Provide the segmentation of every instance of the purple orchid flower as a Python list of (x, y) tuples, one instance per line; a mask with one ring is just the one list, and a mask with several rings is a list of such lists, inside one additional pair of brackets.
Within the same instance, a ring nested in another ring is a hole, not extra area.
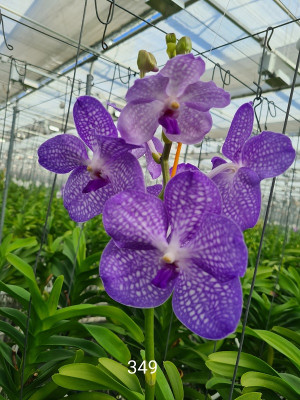
[(139, 158), (145, 155), (146, 161), (147, 170), (148, 170), (152, 178), (153, 179), (157, 179), (161, 174), (161, 165), (154, 161), (153, 156), (152, 158), (152, 153), (154, 153), (158, 155), (158, 153), (162, 154), (163, 150), (163, 145), (161, 141), (155, 137), (154, 136), (151, 140), (146, 143), (141, 144), (140, 147), (133, 150), (130, 152), (137, 158)]
[(122, 136), (128, 143), (141, 144), (149, 141), (153, 136), (160, 123), (163, 127), (166, 135), (170, 140), (187, 144), (199, 143), (210, 130), (212, 125), (212, 119), (209, 110), (213, 107), (226, 107), (230, 102), (230, 95), (222, 89), (217, 87), (214, 82), (200, 82), (199, 79), (205, 70), (205, 62), (199, 57), (195, 58), (192, 54), (177, 55), (168, 61), (163, 69), (155, 75), (136, 80), (134, 84), (128, 91), (126, 97), (127, 104), (121, 112), (118, 122), (118, 128)]
[(274, 177), (280, 175), (291, 165), (295, 158), (295, 151), (292, 146), (291, 140), (282, 134), (269, 131), (265, 131), (256, 136), (252, 137), (248, 139), (252, 132), (254, 117), (254, 111), (251, 103), (245, 103), (237, 111), (234, 117), (222, 149), (223, 154), (232, 162), (227, 162), (219, 157), (212, 158), (213, 168), (207, 175), (218, 185), (223, 201), (223, 213), (234, 221), (244, 230), (252, 227), (256, 224), (259, 217), (261, 205), (261, 200), (260, 181), (266, 178)]
[(201, 336), (210, 339), (221, 339), (236, 329), (242, 311), (242, 293), (239, 277), (244, 275), (247, 263), (247, 251), (240, 228), (228, 218), (220, 215), (222, 207), (221, 197), (215, 184), (200, 171), (188, 171), (179, 174), (170, 180), (166, 187), (164, 201), (147, 193), (127, 191), (117, 194), (106, 202), (103, 213), (103, 221), (106, 230), (112, 239), (105, 249), (100, 262), (100, 274), (106, 291), (110, 297), (122, 304), (140, 308), (149, 308), (158, 306), (166, 301), (173, 291), (173, 309), (178, 319), (192, 331)]
[[(69, 134), (63, 134), (53, 137), (42, 144), (38, 150), (39, 162), (43, 167), (53, 172), (61, 174), (71, 172), (63, 191), (64, 206), (68, 211), (71, 218), (77, 222), (83, 222), (101, 213), (104, 205), (108, 198), (123, 190), (134, 189), (145, 191), (143, 174), (137, 159), (129, 152), (138, 147), (126, 143), (123, 139), (117, 138), (117, 130), (110, 115), (97, 99), (87, 96), (83, 96), (78, 98), (74, 106), (73, 115), (76, 127), (81, 140), (77, 137)], [(93, 158), (89, 159), (85, 144), (93, 151)]]

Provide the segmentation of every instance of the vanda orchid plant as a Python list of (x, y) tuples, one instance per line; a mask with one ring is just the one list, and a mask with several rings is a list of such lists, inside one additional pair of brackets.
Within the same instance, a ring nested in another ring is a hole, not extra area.
[[(235, 331), (242, 312), (242, 293), (240, 281), (247, 267), (247, 251), (242, 231), (256, 224), (260, 210), (260, 180), (282, 174), (293, 162), (295, 154), (289, 138), (275, 132), (264, 132), (249, 139), (253, 125), (253, 108), (250, 102), (240, 107), (235, 115), (223, 147), (223, 153), (231, 162), (215, 157), (212, 161), (214, 169), (206, 175), (190, 164), (174, 165), (171, 180), (168, 162), (172, 142), (198, 144), (212, 128), (211, 107), (226, 107), (230, 102), (230, 95), (212, 82), (199, 81), (205, 70), (204, 60), (189, 53), (181, 41), (176, 54), (158, 73), (154, 57), (143, 50), (139, 58), (142, 79), (137, 79), (126, 95), (127, 104), (121, 112), (118, 122), (119, 137), (110, 115), (98, 100), (88, 96), (78, 97), (73, 112), (74, 120), (80, 138), (65, 133), (48, 140), (38, 149), (39, 163), (48, 170), (58, 173), (71, 172), (63, 192), (64, 204), (72, 219), (81, 223), (103, 212), (104, 228), (111, 238), (100, 260), (100, 273), (107, 295), (123, 305), (145, 309), (146, 365), (154, 359), (153, 308), (163, 304), (171, 295), (174, 314), (190, 331), (207, 339), (218, 340)], [(145, 188), (141, 166), (136, 158), (146, 154), (148, 168), (153, 178), (157, 178), (162, 170), (162, 185)], [(154, 398), (155, 377), (146, 374), (146, 399)], [(155, 135), (158, 126), (162, 127), (162, 144)], [(169, 35), (168, 50), (174, 41)], [(176, 43), (173, 51), (168, 51), (172, 56), (176, 53)], [(86, 147), (94, 153), (90, 159)], [(157, 73), (144, 77), (150, 70)]]

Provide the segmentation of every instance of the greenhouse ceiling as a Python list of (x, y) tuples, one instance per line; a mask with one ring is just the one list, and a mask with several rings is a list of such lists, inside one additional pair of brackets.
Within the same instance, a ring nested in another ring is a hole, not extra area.
[[(73, 91), (72, 105), (78, 95), (86, 94), (88, 74), (92, 75), (91, 94), (105, 103), (109, 101), (123, 108), (125, 92), (137, 76), (136, 58), (139, 49), (145, 49), (154, 53), (159, 66), (163, 66), (168, 58), (165, 49), (165, 33), (174, 32), (179, 37), (186, 35), (192, 37), (193, 53), (202, 55), (206, 62), (205, 80), (213, 80), (230, 92), (232, 101), (229, 107), (212, 112), (214, 123), (204, 147), (203, 156), (208, 165), (211, 157), (219, 151), (235, 111), (240, 104), (254, 100), (258, 92), (258, 78), (265, 37), (267, 39), (261, 83), (262, 99), (256, 102), (256, 111), (262, 129), (282, 132), (297, 58), (296, 42), (300, 37), (300, 1), (278, 0), (163, 0), (116, 0), (88, 0)], [(18, 101), (18, 118), (16, 150), (22, 160), (25, 151), (31, 159), (35, 159), (35, 149), (49, 135), (64, 129), (84, 8), (84, 1), (72, 0), (0, 0), (2, 23), (0, 50), (0, 128), (3, 133), (2, 145), (7, 148), (14, 107)], [(286, 131), (293, 139), (294, 146), (299, 133), (300, 109), (300, 78), (298, 70), (292, 105)], [(70, 114), (67, 130), (73, 132), (74, 125)], [(109, 106), (110, 111), (116, 119), (118, 114)], [(190, 149), (188, 154), (192, 157), (196, 149)], [(102, 23), (110, 20), (107, 26)], [(9, 75), (11, 79), (8, 87)]]

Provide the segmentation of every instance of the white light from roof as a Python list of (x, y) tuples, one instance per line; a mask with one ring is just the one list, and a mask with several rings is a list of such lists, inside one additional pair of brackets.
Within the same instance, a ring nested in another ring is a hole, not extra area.
[(59, 128), (55, 126), (51, 125), (49, 125), (49, 130), (53, 131), (54, 132), (59, 132)]

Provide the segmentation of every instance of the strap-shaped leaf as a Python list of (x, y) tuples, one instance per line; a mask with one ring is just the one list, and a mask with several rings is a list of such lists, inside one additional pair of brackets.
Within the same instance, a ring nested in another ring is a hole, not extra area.
[(0, 290), (3, 291), (15, 299), (26, 308), (28, 307), (30, 297), (30, 293), (28, 291), (21, 287), (14, 285), (5, 284), (4, 282), (0, 281)]
[(47, 314), (47, 307), (41, 295), (38, 285), (37, 285), (34, 273), (32, 267), (17, 256), (13, 254), (8, 254), (7, 259), (17, 270), (23, 274), (26, 280), (29, 287), (32, 298), (32, 304), (36, 312), (40, 318), (44, 318)]
[(125, 312), (120, 309), (116, 307), (103, 305), (104, 306), (98, 306), (87, 304), (78, 304), (61, 309), (57, 310), (54, 315), (44, 319), (43, 323), (45, 329), (48, 329), (58, 322), (62, 320), (74, 318), (78, 318), (89, 315), (93, 315), (107, 317), (111, 318), (117, 321), (127, 329), (127, 330), (136, 341), (141, 342), (145, 339), (141, 329)]
[(261, 387), (273, 390), (275, 392), (290, 400), (297, 400), (300, 398), (294, 389), (287, 383), (279, 377), (271, 376), (263, 373), (257, 372), (252, 372), (252, 371), (244, 374), (241, 378), (241, 384), (246, 387)]
[(57, 309), (58, 304), (64, 279), (63, 275), (59, 275), (61, 276), (57, 277), (53, 285), (48, 301), (48, 311), (49, 315), (53, 315)]
[(183, 386), (181, 378), (177, 368), (172, 362), (168, 361), (164, 361), (164, 366), (166, 371), (172, 388), (175, 399), (176, 400), (183, 400), (184, 396)]
[[(94, 325), (84, 324), (85, 329), (89, 332), (92, 337), (110, 354), (117, 360), (125, 364), (127, 364), (131, 357), (131, 354), (127, 346), (118, 336), (108, 329), (106, 327)], [(128, 373), (126, 368), (126, 372), (128, 376)]]

